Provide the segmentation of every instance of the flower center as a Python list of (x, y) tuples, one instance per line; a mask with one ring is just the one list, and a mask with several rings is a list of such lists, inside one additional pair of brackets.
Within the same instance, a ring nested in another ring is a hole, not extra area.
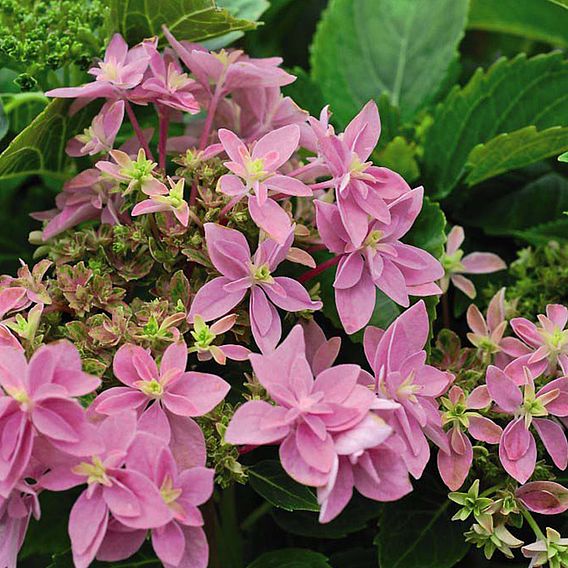
[(170, 476), (166, 476), (161, 488), (160, 493), (164, 502), (169, 506), (175, 503), (182, 493), (182, 489), (178, 489), (173, 486), (173, 481)]
[(265, 166), (263, 158), (258, 158), (253, 160), (254, 159), (247, 160), (246, 167), (247, 172), (249, 177), (254, 180), (260, 181), (265, 180), (269, 173), (265, 171)]
[(380, 241), (383, 236), (383, 232), (379, 230), (372, 230), (367, 237), (365, 241), (364, 245), (373, 249), (377, 249), (376, 248)]
[(135, 383), (137, 387), (142, 392), (148, 397), (157, 399), (161, 397), (164, 391), (163, 386), (159, 381), (155, 379), (151, 379), (150, 381), (139, 381)]
[(257, 282), (267, 283), (271, 284), (274, 281), (271, 275), (270, 270), (268, 264), (264, 264), (260, 266), (256, 266), (251, 264), (251, 270), (252, 278)]
[(413, 384), (414, 376), (414, 372), (411, 372), (408, 376), (399, 386), (396, 392), (398, 399), (406, 399), (412, 402), (417, 402), (416, 393), (420, 392), (422, 389), (421, 385)]
[(452, 273), (459, 272), (465, 270), (461, 262), (461, 258), (463, 257), (463, 251), (458, 249), (453, 255), (444, 254), (440, 261), (446, 273)]
[(72, 468), (72, 472), (78, 475), (87, 477), (87, 482), (89, 485), (96, 484), (111, 486), (112, 484), (106, 472), (106, 468), (98, 456), (93, 456), (91, 462), (82, 462), (78, 465)]

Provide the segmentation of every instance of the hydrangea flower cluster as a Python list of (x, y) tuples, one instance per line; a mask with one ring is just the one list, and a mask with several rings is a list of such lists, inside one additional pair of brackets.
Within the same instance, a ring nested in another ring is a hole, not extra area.
[[(514, 514), (557, 514), (568, 507), (565, 488), (553, 481), (552, 468), (567, 469), (568, 453), (564, 421), (568, 415), (568, 308), (552, 304), (536, 324), (521, 317), (507, 321), (503, 290), (491, 302), (486, 317), (473, 305), (468, 312), (473, 348), (455, 353), (429, 358), (431, 325), (427, 298), (441, 294), (450, 278), (472, 297), (474, 289), (460, 274), (500, 270), (505, 263), (494, 255), (473, 253), (461, 259), (462, 230), (452, 229), (443, 262), (404, 240), (422, 210), (424, 188), (411, 188), (397, 173), (368, 161), (381, 133), (377, 104), (370, 101), (339, 135), (326, 108), (313, 118), (280, 91), (295, 78), (279, 67), (280, 59), (254, 59), (237, 50), (214, 52), (175, 38), (165, 29), (170, 48), (160, 51), (155, 37), (130, 48), (119, 34), (113, 37), (102, 61), (88, 71), (95, 79), (80, 87), (56, 89), (47, 95), (72, 99), (70, 113), (88, 105), (98, 111), (89, 127), (68, 142), (67, 153), (92, 163), (64, 184), (53, 209), (34, 214), (44, 225), (35, 238), (42, 261), (0, 279), (0, 530), (0, 565), (13, 567), (31, 517), (40, 517), (39, 493), (83, 487), (68, 517), (74, 565), (87, 568), (94, 560), (119, 561), (133, 555), (149, 537), (157, 557), (169, 568), (206, 568), (209, 547), (200, 508), (213, 494), (214, 478), (221, 484), (247, 478), (237, 456), (263, 445), (277, 446), (282, 467), (296, 482), (315, 489), (322, 524), (339, 516), (356, 490), (364, 497), (381, 502), (397, 500), (412, 491), (412, 480), (421, 477), (436, 447), (438, 469), (452, 500), (462, 506), (456, 518), (475, 520), (466, 536), (491, 554), (497, 547), (506, 554), (521, 543), (508, 529)], [(339, 336), (328, 339), (313, 315), (324, 308), (316, 280), (323, 271), (334, 269), (335, 306), (346, 334), (364, 330), (365, 367), (350, 363), (334, 364), (342, 345)], [(370, 325), (378, 290), (405, 310), (384, 330)], [(559, 534), (548, 531), (522, 552), (539, 560), (565, 546)], [(499, 461), (499, 483), (479, 495), (484, 466)], [(202, 429), (221, 412), (222, 416), (205, 440)], [(456, 493), (470, 479), (472, 490)], [(528, 482), (538, 468), (539, 481)], [(155, 119), (143, 107), (153, 107)]]

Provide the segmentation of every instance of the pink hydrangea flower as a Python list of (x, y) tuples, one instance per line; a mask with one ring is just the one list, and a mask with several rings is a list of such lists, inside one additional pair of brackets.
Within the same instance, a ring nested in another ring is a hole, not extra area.
[(326, 247), (337, 255), (341, 255), (334, 283), (336, 306), (342, 323), (347, 333), (351, 334), (361, 329), (369, 322), (375, 306), (376, 296), (375, 287), (404, 307), (409, 306), (409, 295), (426, 296), (441, 293), (435, 282), (444, 274), (439, 262), (428, 253), (418, 248), (403, 243), (399, 240), (409, 231), (422, 207), (423, 189), (418, 188), (408, 192), (389, 205), (390, 223), (386, 225), (376, 220), (366, 224), (366, 237), (361, 247), (354, 245), (343, 227), (338, 207), (321, 201), (316, 201), (316, 216), (319, 233)]
[[(159, 559), (169, 568), (208, 568), (208, 544), (203, 528), (204, 521), (198, 506), (206, 502), (212, 496), (214, 471), (203, 467), (196, 467), (180, 470), (168, 448), (164, 446), (162, 440), (149, 434), (141, 433), (137, 437), (128, 452), (127, 467), (131, 467), (153, 481), (160, 491), (163, 500), (171, 513), (171, 521), (151, 530), (151, 538), (154, 550)], [(145, 540), (147, 530), (131, 530), (115, 523), (109, 524), (109, 528), (97, 554), (97, 560), (112, 562), (123, 560), (135, 553)]]
[(300, 145), (304, 146), (309, 130), (307, 119), (309, 114), (298, 106), (291, 97), (284, 97), (279, 87), (258, 87), (239, 89), (235, 91), (230, 100), (224, 99), (219, 107), (217, 122), (223, 127), (238, 133), (240, 137), (249, 144), (272, 131), (291, 124), (297, 124), (301, 130)]
[[(44, 259), (35, 264), (31, 270), (25, 262), (20, 259), (20, 268), (18, 269), (16, 277), (6, 275), (0, 276), (0, 289), (4, 289), (5, 286), (12, 288), (24, 289), (25, 293), (20, 306), (11, 309), (25, 309), (34, 304), (50, 305), (52, 301), (47, 288), (47, 284), (44, 279), (47, 272), (53, 264), (50, 260)], [(0, 308), (0, 314), (2, 314), (2, 308)], [(2, 302), (0, 299), (0, 306)]]
[(390, 412), (400, 406), (395, 402), (381, 399), (378, 406), (382, 409), (369, 414), (363, 421), (353, 428), (334, 436), (334, 444), (338, 457), (328, 483), (323, 487), (318, 487), (317, 493), (320, 510), (319, 519), (321, 523), (326, 523), (334, 519), (350, 501), (354, 487), (367, 498), (381, 502), (396, 501), (413, 490), (403, 455), (406, 450), (405, 444), (388, 423)]
[(568, 442), (562, 426), (555, 421), (544, 417), (551, 416), (568, 417), (568, 377), (553, 380), (536, 392), (533, 378), (529, 370), (525, 368), (525, 384), (521, 389), (506, 373), (494, 366), (489, 366), (487, 370), (486, 381), (491, 397), (497, 405), (497, 410), (515, 417), (504, 430), (500, 440), (499, 451), (500, 460), (506, 472), (521, 483), (525, 483), (534, 471), (537, 455), (536, 443), (530, 427), (534, 427), (556, 466), (562, 470), (566, 469), (568, 462)]
[(558, 483), (550, 481), (536, 481), (527, 483), (519, 488), (515, 492), (515, 497), (529, 510), (540, 514), (551, 515), (558, 515), (568, 511), (568, 490), (562, 485)]
[(40, 517), (40, 504), (36, 493), (33, 487), (22, 480), (7, 498), (0, 497), (0, 566), (7, 568), (16, 568), (18, 553), (22, 546), (32, 515), (37, 521)]
[(248, 208), (253, 221), (281, 245), (289, 235), (291, 228), (291, 220), (287, 213), (268, 194), (269, 190), (292, 196), (311, 196), (313, 191), (300, 180), (278, 173), (279, 168), (288, 161), (298, 146), (301, 131), (297, 125), (292, 124), (270, 132), (254, 143), (250, 152), (246, 145), (231, 131), (223, 129), (219, 130), (219, 138), (231, 161), (224, 164), (232, 173), (221, 176), (217, 185), (220, 191), (236, 200), (248, 196)]
[(141, 83), (149, 63), (150, 58), (144, 45), (140, 44), (130, 49), (122, 36), (117, 33), (112, 38), (107, 48), (103, 61), (99, 62), (97, 67), (90, 68), (89, 73), (97, 78), (96, 80), (79, 87), (70, 87), (58, 88), (47, 92), (46, 96), (62, 98), (86, 98), (90, 100), (101, 97), (110, 99), (124, 97), (127, 91), (135, 87)]
[(248, 57), (240, 50), (211, 52), (199, 45), (177, 40), (165, 26), (164, 35), (178, 56), (193, 74), (205, 93), (212, 94), (212, 85), (216, 87), (218, 97), (224, 96), (236, 89), (266, 87), (280, 87), (292, 83), (296, 78), (279, 67), (283, 60), (277, 57), (257, 59)]
[(94, 453), (87, 459), (70, 459), (63, 456), (53, 456), (50, 469), (39, 481), (41, 487), (54, 491), (63, 491), (79, 485), (87, 484), (87, 488), (80, 494), (71, 511), (69, 519), (69, 529), (74, 563), (77, 568), (87, 568), (95, 558), (108, 529), (110, 514), (120, 523), (132, 529), (151, 529), (163, 526), (172, 520), (172, 512), (164, 501), (159, 489), (152, 480), (138, 470), (136, 459), (129, 454), (137, 435), (137, 417), (134, 411), (125, 411), (116, 415), (108, 417), (98, 425), (98, 436), (104, 443), (104, 450)]
[(133, 217), (141, 215), (159, 212), (171, 212), (184, 227), (188, 227), (190, 212), (188, 203), (184, 199), (184, 194), (185, 178), (180, 178), (177, 182), (168, 177), (169, 188), (161, 182), (157, 181), (151, 185), (146, 185), (142, 191), (151, 198), (142, 201), (136, 204), (131, 213)]
[(305, 342), (302, 328), (297, 324), (277, 349), (268, 355), (250, 355), (250, 360), (257, 378), (277, 405), (274, 406), (263, 400), (251, 400), (238, 408), (227, 429), (224, 439), (229, 443), (242, 445), (280, 444), (280, 462), (290, 476), (302, 484), (313, 486), (324, 486), (332, 475), (337, 456), (332, 435), (351, 429), (365, 418), (376, 399), (369, 390), (357, 383), (361, 370), (358, 365), (340, 365), (324, 370), (314, 378), (305, 354)]
[(22, 350), (9, 347), (0, 347), (0, 430), (3, 434), (1, 442), (0, 461), (0, 496), (7, 497), (20, 481), (30, 462), (35, 437), (39, 435), (59, 450), (73, 455), (82, 456), (96, 450), (98, 443), (94, 436), (94, 429), (87, 421), (82, 407), (73, 397), (89, 394), (99, 386), (100, 380), (83, 372), (80, 356), (76, 348), (66, 340), (49, 344), (38, 349), (28, 363)]
[(62, 192), (57, 195), (56, 200), (57, 210), (35, 213), (31, 217), (40, 220), (49, 220), (42, 234), (44, 240), (48, 240), (69, 229), (83, 222), (96, 219), (105, 224), (115, 225), (124, 221), (124, 217), (119, 213), (123, 200), (119, 193), (113, 193), (114, 184), (102, 178), (99, 172), (95, 169), (87, 169), (82, 172), (64, 184)]
[(497, 254), (476, 252), (463, 256), (463, 251), (460, 247), (464, 240), (465, 236), (463, 228), (459, 226), (454, 226), (448, 234), (445, 253), (441, 260), (443, 266), (445, 270), (445, 274), (440, 283), (443, 292), (447, 292), (450, 282), (470, 298), (473, 299), (476, 295), (475, 287), (472, 281), (462, 275), (465, 274), (483, 274), (496, 272), (507, 268), (506, 264)]
[(149, 64), (151, 72), (151, 76), (145, 79), (139, 87), (132, 93), (131, 98), (134, 102), (141, 104), (152, 102), (180, 111), (195, 114), (199, 111), (199, 105), (192, 92), (196, 82), (183, 72), (177, 61), (169, 54), (161, 54), (152, 45), (148, 50), (150, 54)]
[(470, 470), (473, 460), (473, 450), (471, 442), (465, 433), (467, 430), (473, 438), (491, 444), (498, 444), (502, 433), (502, 428), (476, 411), (490, 406), (492, 401), (487, 386), (482, 385), (474, 389), (467, 397), (461, 388), (457, 386), (452, 386), (446, 398), (441, 398), (444, 409), (442, 419), (443, 425), (451, 425), (447, 433), (448, 443), (448, 452), (440, 448), (437, 458), (438, 469), (444, 482), (451, 491), (457, 491), (463, 484)]
[(482, 358), (489, 358), (489, 360), (494, 360), (495, 365), (501, 368), (505, 367), (512, 359), (506, 353), (512, 349), (511, 338), (504, 338), (503, 336), (508, 324), (505, 315), (505, 288), (501, 288), (494, 296), (489, 303), (486, 319), (475, 304), (471, 304), (468, 309), (466, 315), (468, 324), (472, 332), (466, 334), (469, 340), (477, 349)]
[(292, 278), (272, 276), (277, 267), (286, 257), (293, 239), (293, 232), (289, 233), (286, 241), (282, 246), (271, 240), (261, 242), (253, 258), (246, 238), (241, 232), (211, 223), (204, 224), (207, 249), (212, 263), (221, 274), (199, 289), (190, 307), (189, 320), (193, 321), (194, 315), (199, 315), (207, 322), (223, 316), (229, 312), (242, 301), (246, 294), (250, 289), (250, 317), (253, 336), (261, 351), (265, 352), (274, 349), (281, 337), (281, 324), (279, 315), (274, 305), (291, 312), (320, 309), (323, 304), (311, 300), (308, 293), (302, 285)]
[(381, 128), (378, 110), (375, 101), (369, 101), (347, 127), (342, 135), (336, 135), (328, 123), (327, 112), (324, 108), (320, 122), (310, 117), (310, 123), (317, 139), (318, 161), (327, 168), (332, 178), (329, 182), (324, 182), (317, 187), (335, 187), (336, 199), (341, 220), (350, 240), (356, 248), (360, 248), (367, 236), (368, 216), (385, 224), (390, 224), (390, 212), (386, 202), (395, 200), (410, 190), (405, 181), (397, 174), (388, 169), (375, 166), (368, 160), (379, 139)]
[(94, 118), (90, 126), (84, 130), (83, 134), (80, 134), (71, 139), (66, 146), (66, 153), (70, 156), (75, 157), (79, 157), (87, 155), (94, 155), (101, 152), (108, 152), (112, 150), (115, 139), (122, 124), (124, 116), (125, 105), (124, 101), (120, 100), (115, 102), (108, 102), (104, 104), (100, 112)]
[[(446, 392), (454, 377), (425, 363), (427, 355), (424, 349), (428, 339), (429, 329), (429, 320), (424, 302), (421, 300), (403, 313), (384, 331), (374, 327), (366, 327), (364, 339), (365, 354), (374, 373), (373, 387), (378, 397), (397, 402), (401, 405), (394, 411), (391, 425), (405, 443), (406, 449), (403, 455), (409, 471), (416, 478), (420, 477), (429, 459), (430, 451), (425, 434), (444, 450), (448, 451), (447, 439), (442, 429), (442, 421), (436, 398)], [(372, 382), (370, 376), (366, 382)]]
[(125, 344), (116, 353), (113, 363), (113, 373), (126, 386), (110, 388), (102, 392), (93, 403), (93, 410), (99, 414), (114, 415), (126, 409), (133, 409), (139, 412), (140, 429), (153, 433), (168, 441), (171, 437), (170, 414), (182, 417), (197, 417), (207, 413), (223, 400), (230, 388), (229, 384), (215, 375), (192, 371), (186, 372), (188, 352), (185, 342), (181, 341), (170, 345), (164, 352), (159, 368), (148, 350), (132, 344)]
[(189, 348), (189, 353), (196, 352), (197, 356), (200, 361), (206, 361), (212, 358), (219, 364), (224, 365), (227, 359), (238, 361), (246, 361), (251, 351), (247, 348), (241, 345), (227, 344), (218, 345), (214, 343), (218, 335), (221, 335), (231, 330), (235, 324), (237, 317), (234, 313), (220, 319), (211, 325), (206, 324), (201, 316), (197, 315), (193, 315), (193, 325), (194, 329), (190, 332), (195, 341), (192, 347)]
[(511, 327), (522, 343), (518, 341), (509, 345), (509, 353), (518, 357), (515, 367), (530, 366), (533, 375), (538, 375), (546, 371), (549, 374), (555, 374), (558, 366), (559, 358), (568, 355), (568, 329), (565, 329), (568, 321), (568, 308), (558, 304), (549, 304), (546, 308), (546, 315), (539, 314), (537, 318), (540, 325), (537, 325), (525, 318), (512, 318)]
[(23, 309), (27, 303), (26, 294), (26, 289), (20, 286), (6, 286), (0, 290), (0, 319), (4, 318), (5, 315), (13, 311), (17, 311)]

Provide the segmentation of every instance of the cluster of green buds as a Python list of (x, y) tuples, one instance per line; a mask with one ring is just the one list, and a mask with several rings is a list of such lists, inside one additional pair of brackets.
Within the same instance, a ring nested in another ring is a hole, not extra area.
[(548, 565), (551, 568), (565, 568), (568, 564), (568, 538), (562, 538), (559, 532), (547, 526), (546, 531), (546, 535), (541, 535), (541, 539), (529, 545), (523, 547), (522, 552), (525, 557), (531, 558), (531, 567), (536, 567)]
[(79, 69), (86, 69), (101, 52), (104, 42), (104, 22), (108, 9), (107, 4), (99, 0), (39, 0), (31, 2), (23, 2), (19, 0), (0, 0), (0, 55), (8, 67), (21, 73), (15, 81), (25, 91), (36, 89), (38, 85), (42, 88), (47, 87), (46, 80), (48, 71), (75, 64)]

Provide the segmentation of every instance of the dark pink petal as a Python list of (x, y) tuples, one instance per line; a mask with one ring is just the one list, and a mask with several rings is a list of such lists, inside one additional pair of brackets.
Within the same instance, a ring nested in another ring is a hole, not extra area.
[(127, 559), (136, 553), (140, 548), (146, 539), (147, 531), (142, 529), (130, 529), (121, 525), (113, 519), (111, 519), (105, 536), (96, 555), (97, 560), (105, 562), (116, 562)]
[(207, 539), (204, 530), (199, 527), (195, 527), (183, 526), (182, 530), (185, 537), (186, 543), (184, 550), (184, 554), (179, 564), (180, 568), (185, 566), (193, 568), (208, 568), (209, 551)]
[(564, 513), (568, 508), (568, 490), (563, 486), (557, 483), (549, 481), (535, 481), (526, 484), (516, 490), (515, 497), (526, 507), (531, 511), (541, 514), (550, 515), (556, 515)]
[(533, 424), (539, 435), (547, 451), (552, 458), (556, 466), (561, 470), (565, 470), (568, 465), (568, 442), (563, 427), (551, 420), (539, 419), (534, 418)]

